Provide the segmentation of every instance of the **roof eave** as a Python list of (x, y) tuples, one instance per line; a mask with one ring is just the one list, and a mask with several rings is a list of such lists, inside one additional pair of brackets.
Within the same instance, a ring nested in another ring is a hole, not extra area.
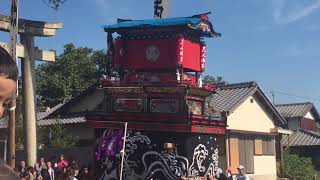
[(287, 122), (283, 116), (278, 112), (276, 108), (269, 100), (260, 88), (257, 85), (257, 92), (259, 92), (259, 93), (265, 101), (272, 111), (276, 116), (281, 124), (284, 126), (282, 127), (286, 127), (287, 123)]

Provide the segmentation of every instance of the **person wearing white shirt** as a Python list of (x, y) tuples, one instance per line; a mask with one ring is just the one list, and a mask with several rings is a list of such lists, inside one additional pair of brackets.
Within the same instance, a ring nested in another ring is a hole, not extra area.
[(249, 175), (246, 175), (244, 166), (242, 165), (238, 165), (240, 166), (236, 169), (238, 169), (238, 173), (239, 173), (236, 178), (236, 180), (250, 180), (248, 176)]

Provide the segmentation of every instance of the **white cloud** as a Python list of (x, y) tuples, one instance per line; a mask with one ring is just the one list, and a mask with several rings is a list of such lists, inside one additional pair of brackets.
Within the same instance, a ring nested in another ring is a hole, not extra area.
[(311, 3), (307, 5), (300, 4), (303, 2), (301, 1), (294, 1), (299, 4), (296, 4), (296, 8), (289, 8), (293, 6), (290, 4), (294, 4), (292, 0), (288, 1), (289, 0), (274, 0), (272, 1), (273, 13), (273, 17), (275, 22), (279, 24), (287, 24), (301, 19), (307, 16), (308, 16), (316, 10), (320, 8), (320, 0), (316, 0)]

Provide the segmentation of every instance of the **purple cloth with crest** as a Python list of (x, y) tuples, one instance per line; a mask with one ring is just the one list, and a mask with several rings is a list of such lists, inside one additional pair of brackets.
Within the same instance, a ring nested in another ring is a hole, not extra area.
[(102, 137), (98, 139), (98, 141), (95, 154), (96, 156), (96, 160), (103, 160), (107, 157), (111, 158), (113, 157), (121, 151), (123, 147), (123, 142), (124, 130), (122, 129), (118, 129), (120, 130), (116, 130), (115, 132), (108, 136), (102, 136)]

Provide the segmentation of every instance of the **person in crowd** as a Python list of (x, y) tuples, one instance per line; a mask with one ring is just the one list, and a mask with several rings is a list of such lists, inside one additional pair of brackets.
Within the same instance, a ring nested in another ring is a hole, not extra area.
[(216, 176), (209, 176), (205, 179), (208, 180), (219, 180), (220, 177), (219, 175), (219, 178), (216, 178)]
[(20, 176), (21, 180), (29, 180), (30, 178), (30, 176), (28, 172), (24, 172), (20, 174)]
[(15, 96), (18, 74), (18, 69), (16, 64), (13, 60), (10, 55), (4, 48), (0, 47), (0, 117), (2, 117), (4, 113), (5, 109), (6, 110), (10, 111), (14, 109), (10, 109), (9, 105), (11, 101), (15, 98)]
[(76, 178), (77, 174), (75, 169), (70, 168), (67, 173), (68, 175), (68, 180), (79, 180)]
[(236, 178), (236, 180), (249, 180), (249, 179), (248, 175), (246, 175), (244, 166), (243, 165), (239, 165), (238, 169), (237, 167), (238, 171), (238, 174)]
[(51, 180), (50, 174), (49, 173), (47, 169), (43, 169), (41, 172), (41, 175), (39, 176), (41, 176), (43, 180)]
[(20, 173), (24, 173), (26, 170), (26, 164), (24, 160), (21, 160), (19, 164), (19, 165), (18, 169)]
[(58, 175), (57, 175), (55, 180), (68, 180), (68, 177), (67, 173), (62, 173)]
[(29, 180), (35, 180), (37, 176), (37, 174), (34, 168), (32, 167), (28, 167), (26, 171), (27, 174), (28, 172), (29, 176)]
[(57, 167), (60, 172), (66, 172), (66, 170), (68, 166), (69, 165), (67, 159), (66, 161), (63, 154), (60, 154), (59, 159), (59, 161), (57, 163)]
[(42, 170), (42, 169), (46, 169), (47, 168), (46, 165), (45, 160), (43, 157), (38, 160), (40, 161), (36, 163), (34, 167), (35, 171), (36, 169), (37, 175), (40, 175)]
[(29, 176), (29, 179), (27, 180), (35, 180), (37, 176), (37, 174), (34, 168), (32, 167), (27, 167), (26, 170), (25, 174), (26, 172)]
[(79, 178), (81, 180), (90, 180), (89, 169), (86, 167), (84, 167), (80, 173)]
[(225, 175), (226, 179), (224, 180), (233, 180), (232, 173), (231, 174), (231, 169), (232, 168), (228, 167), (225, 172)]
[(231, 172), (231, 168), (229, 166), (225, 171), (225, 173), (223, 174), (221, 174), (220, 178), (217, 179), (219, 180), (233, 180)]
[(44, 180), (42, 176), (40, 175), (39, 174), (36, 178), (36, 180)]
[(79, 168), (75, 160), (73, 160), (71, 164), (70, 169), (73, 169), (75, 172), (75, 176), (78, 176), (79, 170)]
[(52, 164), (51, 161), (48, 161), (47, 164), (47, 169), (43, 169), (41, 173), (41, 177), (42, 176), (44, 180), (54, 180), (55, 178), (55, 171), (53, 167), (52, 168)]

